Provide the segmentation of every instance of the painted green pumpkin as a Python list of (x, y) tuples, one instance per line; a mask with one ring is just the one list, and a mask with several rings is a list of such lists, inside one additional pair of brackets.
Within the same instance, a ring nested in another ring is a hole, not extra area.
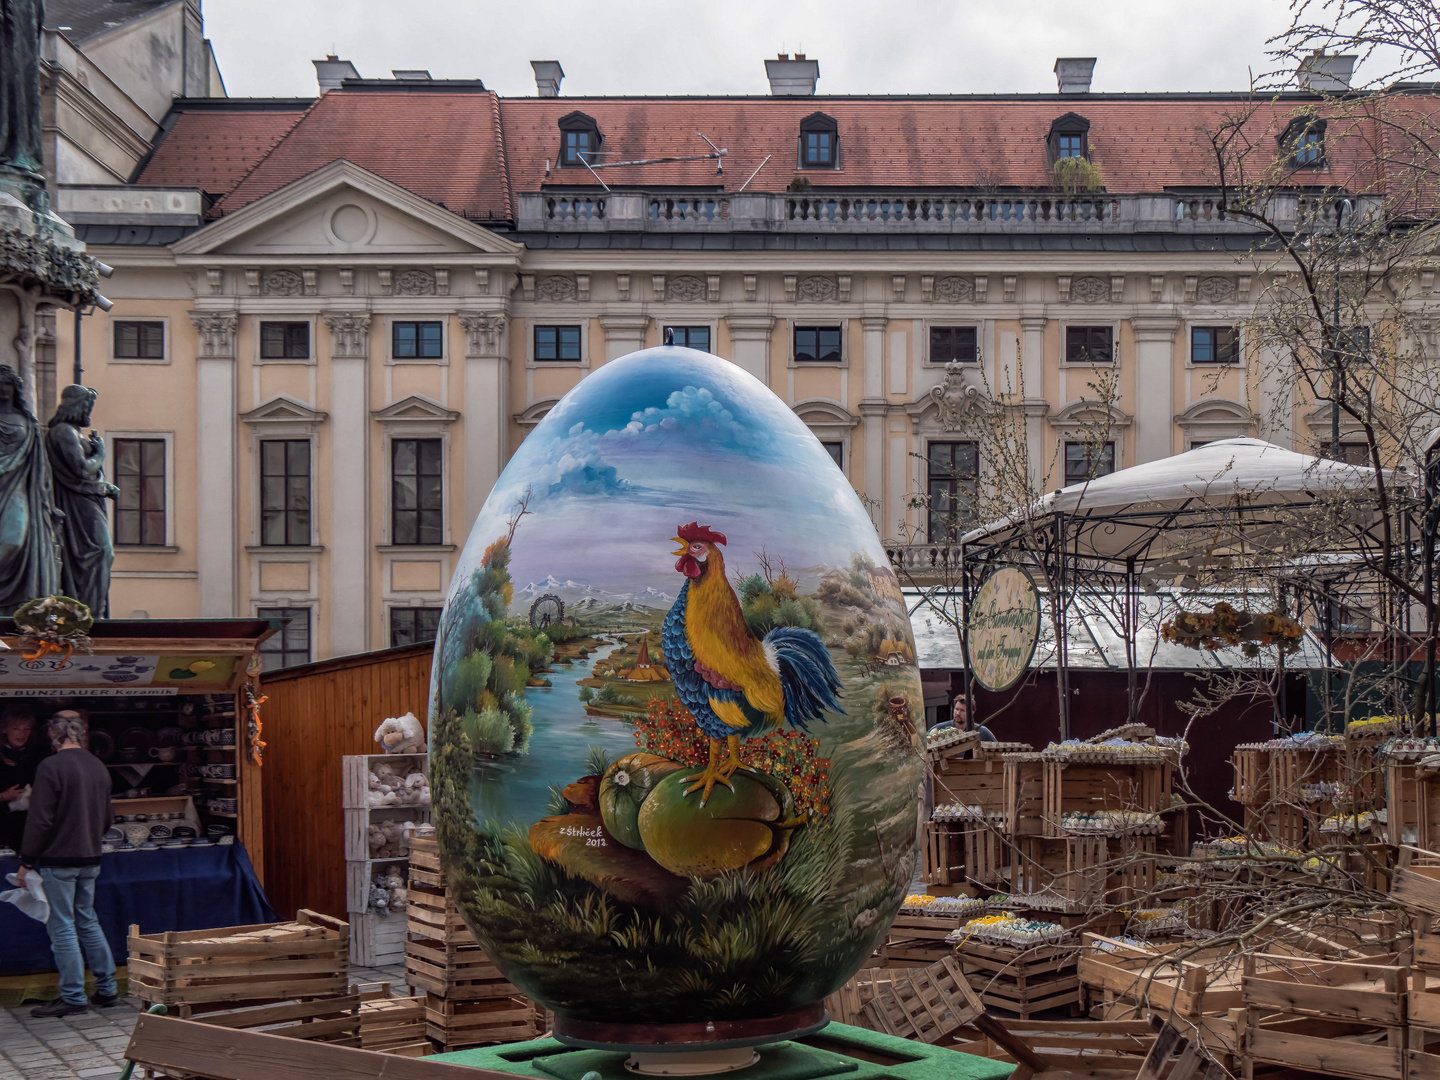
[(685, 794), (699, 769), (685, 769), (663, 778), (640, 808), (638, 827), (646, 852), (663, 867), (675, 874), (707, 879), (754, 864), (757, 870), (778, 861), (788, 847), (790, 834), (803, 821), (793, 819), (793, 800), (787, 788), (771, 775), (745, 770), (737, 771), (731, 778), (734, 790), (718, 784), (703, 807), (698, 793)]
[(601, 817), (606, 829), (615, 840), (633, 849), (644, 850), (638, 822), (642, 804), (663, 778), (684, 767), (673, 761), (647, 753), (636, 753), (623, 756), (611, 764), (603, 776), (599, 791)]

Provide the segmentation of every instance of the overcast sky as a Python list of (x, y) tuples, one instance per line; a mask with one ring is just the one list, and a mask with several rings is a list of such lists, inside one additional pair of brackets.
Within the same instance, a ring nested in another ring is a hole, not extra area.
[(1286, 25), (1286, 0), (1216, 0), (1183, 4), (1170, 0), (901, 0), (883, 3), (848, 0), (732, 0), (706, 4), (673, 0), (517, 0), (481, 3), (445, 0), (204, 0), (205, 22), (230, 96), (310, 96), (317, 91), (311, 60), (332, 52), (352, 61), (365, 77), (388, 77), (393, 68), (424, 68), (437, 78), (481, 78), (489, 88), (510, 96), (535, 93), (530, 59), (558, 59), (566, 72), (561, 94), (767, 94), (762, 60), (777, 53), (802, 51), (820, 63), (819, 93), (932, 93), (1055, 92), (1053, 65), (1056, 56), (1096, 56), (1095, 91), (1177, 91), (1240, 90), (1267, 68), (1264, 39)]

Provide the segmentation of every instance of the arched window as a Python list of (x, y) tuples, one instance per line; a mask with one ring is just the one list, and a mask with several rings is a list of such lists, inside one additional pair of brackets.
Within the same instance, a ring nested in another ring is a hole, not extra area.
[(603, 138), (595, 120), (586, 114), (575, 110), (560, 119), (561, 149), (557, 159), (562, 167), (582, 167), (595, 161)]
[(1089, 159), (1088, 133), (1090, 124), (1087, 119), (1071, 111), (1053, 121), (1046, 140), (1048, 163), (1052, 166), (1061, 158), (1074, 158)]
[(799, 169), (834, 169), (839, 167), (838, 123), (830, 116), (817, 112), (803, 119), (800, 125), (799, 148)]

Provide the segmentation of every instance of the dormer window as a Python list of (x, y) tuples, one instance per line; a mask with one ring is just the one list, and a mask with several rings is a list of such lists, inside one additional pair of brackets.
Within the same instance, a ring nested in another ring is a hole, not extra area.
[(1277, 139), (1292, 168), (1322, 168), (1326, 165), (1325, 142), (1326, 120), (1312, 116), (1302, 116), (1292, 119)]
[(800, 122), (799, 167), (803, 169), (833, 169), (838, 167), (838, 124), (833, 118), (821, 113), (814, 113)]
[(561, 150), (558, 161), (562, 167), (582, 167), (595, 161), (603, 138), (596, 122), (592, 117), (578, 111), (565, 115), (559, 122), (561, 134)]
[(1053, 121), (1046, 140), (1048, 163), (1053, 167), (1056, 161), (1066, 158), (1089, 159), (1088, 134), (1090, 123), (1086, 118), (1072, 112), (1060, 117)]

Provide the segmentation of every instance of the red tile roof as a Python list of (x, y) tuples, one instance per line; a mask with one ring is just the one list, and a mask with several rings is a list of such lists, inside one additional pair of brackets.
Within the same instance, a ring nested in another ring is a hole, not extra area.
[[(1217, 183), (1213, 155), (1204, 133), (1246, 108), (1256, 108), (1252, 136), (1273, 157), (1276, 135), (1303, 106), (1300, 102), (1258, 105), (1207, 97), (1164, 99), (908, 99), (815, 97), (798, 99), (570, 98), (501, 100), (512, 185), (516, 191), (537, 191), (542, 184), (595, 186), (595, 178), (583, 167), (556, 168), (560, 147), (559, 118), (575, 110), (594, 118), (604, 139), (598, 161), (626, 161), (703, 153), (708, 149), (697, 132), (729, 151), (719, 178), (713, 160), (602, 169), (600, 174), (611, 187), (720, 186), (734, 192), (768, 154), (770, 159), (746, 190), (778, 192), (802, 175), (816, 188), (1010, 187), (1044, 189), (1051, 179), (1044, 141), (1054, 120), (1072, 111), (1088, 119), (1091, 156), (1101, 166), (1107, 191), (1118, 193), (1158, 192), (1166, 188), (1211, 186)], [(797, 169), (799, 122), (813, 112), (824, 112), (839, 124), (839, 169)], [(1351, 140), (1331, 153), (1332, 173), (1314, 183), (1334, 183), (1335, 175), (1363, 160), (1363, 148)]]
[(501, 147), (499, 117), (495, 95), (489, 92), (397, 91), (341, 91), (324, 93), (284, 137), (248, 172), (217, 206), (218, 213), (228, 214), (338, 159), (345, 159), (454, 212), (477, 218), (507, 220), (512, 216), (510, 191)]
[[(604, 138), (599, 161), (630, 161), (704, 153), (708, 148), (697, 132), (729, 151), (719, 176), (713, 160), (627, 166), (599, 171), (611, 187), (736, 189), (771, 155), (746, 190), (777, 193), (801, 175), (816, 189), (1049, 188), (1045, 139), (1053, 120), (1072, 111), (1088, 119), (1091, 155), (1101, 167), (1107, 191), (1120, 194), (1215, 186), (1215, 162), (1206, 134), (1237, 115), (1251, 112), (1246, 137), (1255, 148), (1248, 177), (1277, 160), (1276, 136), (1297, 114), (1330, 106), (1299, 96), (1254, 104), (1237, 95), (1178, 95), (1089, 97), (499, 98), (491, 92), (452, 87), (331, 90), (305, 111), (248, 109), (241, 103), (185, 109), (136, 182), (200, 187), (223, 196), (211, 216), (232, 212), (342, 157), (454, 212), (482, 220), (514, 220), (516, 193), (573, 185), (595, 188), (596, 178), (582, 167), (559, 168), (560, 118), (576, 110), (594, 118)], [(1328, 169), (1295, 174), (1293, 183), (1371, 189), (1378, 147), (1399, 158), (1392, 127), (1362, 110), (1331, 121), (1327, 137)], [(799, 124), (813, 112), (823, 112), (838, 123), (840, 168), (832, 170), (797, 169)], [(1425, 115), (1433, 128), (1440, 100), (1424, 93), (1384, 95), (1374, 109)]]
[(135, 180), (139, 185), (195, 187), (218, 197), (229, 192), (263, 155), (267, 153), (304, 113), (303, 105), (291, 108), (258, 107), (252, 108), (196, 109), (181, 112)]

